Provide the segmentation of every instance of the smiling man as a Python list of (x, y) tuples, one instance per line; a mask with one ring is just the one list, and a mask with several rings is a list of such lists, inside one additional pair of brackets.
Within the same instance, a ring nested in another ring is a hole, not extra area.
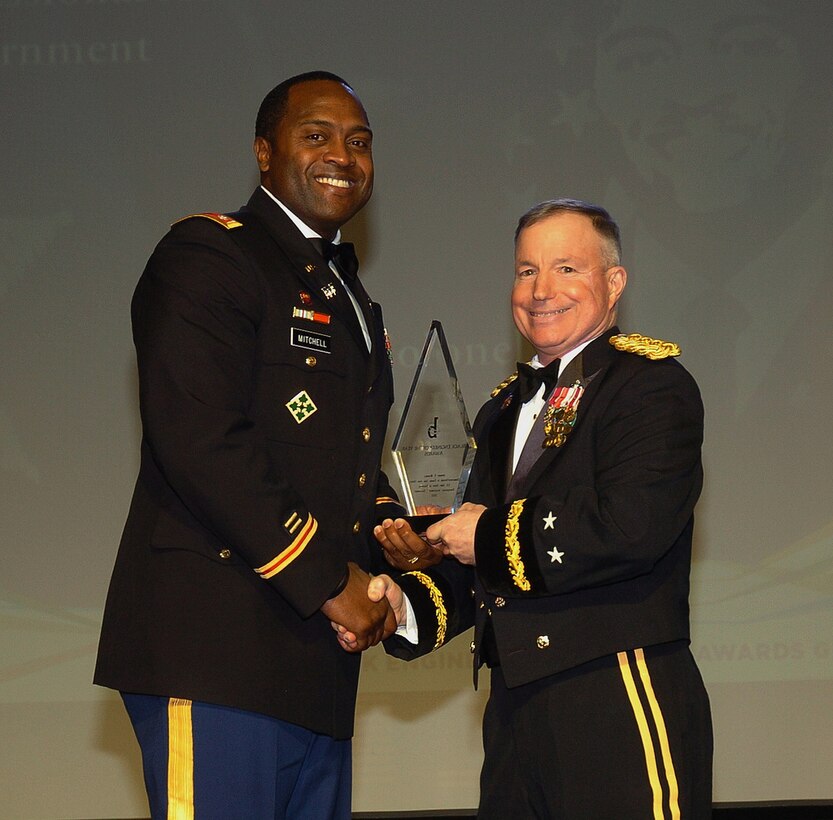
[(676, 360), (677, 346), (642, 336), (620, 334), (615, 326), (618, 302), (626, 284), (617, 226), (602, 207), (563, 198), (542, 203), (521, 217), (516, 234), (512, 311), (517, 328), (535, 349), (536, 357), (497, 387), (476, 418), (474, 431), (478, 447), (464, 506), (428, 529), (425, 543), (411, 532), (404, 520), (387, 520), (376, 531), (393, 564), (406, 571), (396, 586), (384, 575), (371, 583), (372, 598), (384, 591), (404, 624), (403, 589), (418, 620), (418, 635), (391, 637), (385, 648), (406, 659), (429, 652), (474, 623), (474, 667), (491, 667), (491, 692), (484, 719), (484, 764), (481, 776), (480, 818), (681, 818), (705, 820), (711, 816), (711, 722), (707, 695), (689, 647), (689, 581), (694, 506), (701, 491), (702, 406), (696, 383)]
[(232, 214), (202, 213), (178, 221), (155, 249), (135, 292), (132, 308), (143, 432), (140, 472), (108, 595), (95, 680), (121, 692), (142, 751), (152, 817), (350, 818), (351, 737), (360, 658), (338, 647), (329, 620), (349, 625), (361, 650), (387, 636), (395, 626), (390, 606), (367, 598), (373, 524), (392, 493), (379, 467), (393, 385), (381, 315), (358, 281), (352, 246), (341, 243), (340, 227), (366, 205), (373, 188), (372, 134), (363, 105), (343, 79), (323, 71), (287, 79), (265, 97), (257, 117), (254, 150), (262, 182), (243, 209)]

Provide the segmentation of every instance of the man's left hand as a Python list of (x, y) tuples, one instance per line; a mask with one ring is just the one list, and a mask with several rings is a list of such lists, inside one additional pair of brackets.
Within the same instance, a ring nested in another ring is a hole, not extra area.
[(433, 545), (439, 545), (445, 555), (455, 557), (460, 563), (474, 566), (476, 562), (474, 548), (476, 526), (482, 513), (486, 510), (485, 506), (467, 502), (460, 507), (457, 512), (432, 525), (426, 532), (425, 537), (428, 542)]
[(377, 540), (383, 548), (386, 560), (394, 567), (403, 571), (421, 570), (438, 563), (442, 560), (443, 555), (441, 551), (427, 542), (420, 536), (413, 532), (407, 520), (400, 518), (395, 520), (386, 519), (374, 529), (374, 534)]

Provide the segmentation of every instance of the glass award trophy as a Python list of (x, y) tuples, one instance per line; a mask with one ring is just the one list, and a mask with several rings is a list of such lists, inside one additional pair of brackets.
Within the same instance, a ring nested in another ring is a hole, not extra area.
[(392, 454), (402, 488), (403, 499), (412, 528), (419, 534), (445, 514), (429, 515), (421, 514), (419, 508), (431, 505), (456, 510), (462, 502), (475, 453), (476, 447), (452, 359), (441, 323), (435, 319), (431, 324), (392, 445)]

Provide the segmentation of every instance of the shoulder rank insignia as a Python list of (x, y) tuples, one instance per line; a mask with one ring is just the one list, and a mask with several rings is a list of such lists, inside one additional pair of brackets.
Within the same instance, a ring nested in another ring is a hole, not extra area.
[(516, 371), (506, 378), (492, 390), (490, 394), (492, 398), (496, 397), (499, 393), (511, 384), (516, 380), (518, 375)]
[(646, 357), (652, 360), (657, 360), (669, 357), (675, 357), (681, 355), (681, 349), (677, 344), (634, 333), (627, 335), (623, 334), (615, 335), (609, 339), (609, 343), (618, 350)]
[(189, 219), (196, 218), (203, 218), (208, 219), (220, 225), (229, 230), (243, 226), (244, 224), (227, 215), (220, 213), (206, 212), (202, 213), (191, 214), (175, 221), (172, 226)]

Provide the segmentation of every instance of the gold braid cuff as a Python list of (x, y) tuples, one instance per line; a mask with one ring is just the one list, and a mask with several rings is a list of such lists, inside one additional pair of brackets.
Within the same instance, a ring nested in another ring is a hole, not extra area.
[(618, 350), (633, 353), (654, 360), (664, 359), (670, 356), (675, 357), (681, 355), (681, 348), (677, 344), (634, 333), (627, 335), (621, 334), (613, 336), (609, 339), (609, 343)]
[(505, 551), (509, 564), (509, 568), (514, 584), (523, 591), (531, 590), (531, 585), (525, 575), (525, 568), (520, 555), (520, 545), (518, 541), (519, 520), (526, 499), (521, 499), (513, 502), (507, 519), (505, 531)]
[(412, 571), (405, 574), (413, 577), (427, 588), (431, 600), (435, 607), (435, 613), (437, 620), (437, 632), (436, 641), (433, 649), (435, 650), (442, 646), (445, 639), (447, 628), (447, 611), (444, 603), (442, 594), (439, 589), (430, 577), (425, 573), (418, 571)]

